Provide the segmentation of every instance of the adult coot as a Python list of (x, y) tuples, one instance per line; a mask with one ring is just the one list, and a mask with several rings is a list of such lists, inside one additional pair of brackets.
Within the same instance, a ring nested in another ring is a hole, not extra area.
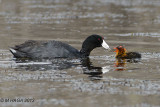
[(116, 58), (120, 58), (129, 59), (141, 58), (141, 54), (137, 52), (127, 52), (127, 50), (122, 46), (116, 46), (118, 47), (114, 48), (116, 53)]
[(10, 48), (10, 52), (15, 56), (13, 57), (20, 58), (38, 59), (42, 59), (59, 58), (74, 58), (85, 57), (89, 56), (91, 51), (95, 48), (97, 47), (101, 47), (101, 46), (105, 48), (106, 49), (110, 49), (106, 42), (104, 41), (103, 37), (102, 37), (98, 35), (92, 35), (88, 37), (87, 37), (85, 41), (84, 41), (82, 45), (82, 49), (79, 51), (73, 47), (65, 43), (63, 43), (59, 41), (54, 41), (54, 40), (46, 42), (47, 41), (38, 41), (30, 40), (25, 42), (25, 43), (18, 45), (17, 45), (14, 47)]

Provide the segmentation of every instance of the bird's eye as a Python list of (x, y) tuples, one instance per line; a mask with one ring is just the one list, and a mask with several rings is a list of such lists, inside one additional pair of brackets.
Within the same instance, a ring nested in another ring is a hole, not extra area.
[(98, 38), (99, 41), (102, 39)]

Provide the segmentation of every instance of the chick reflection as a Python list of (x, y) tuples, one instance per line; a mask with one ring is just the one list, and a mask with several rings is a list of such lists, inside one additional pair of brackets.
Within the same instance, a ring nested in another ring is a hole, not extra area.
[(114, 70), (118, 71), (122, 71), (125, 70), (126, 59), (121, 59), (120, 58), (116, 59), (115, 67), (117, 68)]
[(125, 69), (126, 67), (125, 68), (126, 64), (127, 63), (136, 63), (140, 62), (140, 59), (128, 59), (120, 58), (116, 58), (116, 62), (115, 65), (116, 69), (114, 70), (119, 71), (127, 70)]

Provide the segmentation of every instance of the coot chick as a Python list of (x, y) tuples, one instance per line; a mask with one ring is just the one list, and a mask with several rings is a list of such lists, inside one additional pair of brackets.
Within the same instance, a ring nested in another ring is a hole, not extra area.
[(117, 46), (115, 49), (114, 47), (115, 51), (113, 52), (116, 52), (116, 58), (130, 59), (134, 59), (139, 58), (137, 59), (141, 58), (141, 54), (137, 52), (127, 52), (127, 50), (122, 46)]
[(60, 58), (77, 58), (86, 57), (90, 55), (90, 53), (94, 48), (99, 47), (104, 47), (106, 49), (110, 49), (108, 45), (101, 36), (97, 35), (92, 35), (88, 37), (87, 37), (85, 41), (83, 42), (81, 50), (79, 51), (73, 47), (65, 43), (59, 42), (61, 41), (56, 41), (52, 40), (47, 42), (45, 41), (38, 41), (30, 40), (25, 42), (25, 43), (18, 45), (15, 46), (10, 48), (10, 52), (14, 55), (15, 58), (19, 58), (36, 59), (43, 59)]

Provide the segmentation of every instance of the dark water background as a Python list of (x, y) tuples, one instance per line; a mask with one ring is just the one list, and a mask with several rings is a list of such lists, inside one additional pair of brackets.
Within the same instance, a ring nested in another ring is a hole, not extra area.
[[(160, 36), (160, 0), (0, 0), (0, 103), (1, 107), (58, 107), (66, 106), (67, 107), (160, 107)], [(118, 45), (124, 45), (128, 51), (137, 51), (142, 54), (142, 58), (141, 62), (135, 63), (131, 63), (124, 61), (120, 62), (116, 61), (114, 51), (107, 51), (102, 48), (95, 49), (91, 54), (90, 58), (85, 60), (75, 59), (56, 59), (51, 61), (47, 60), (39, 62), (34, 62), (34, 61), (23, 63), (22, 62), (16, 63), (11, 54), (8, 50), (10, 46), (22, 43), (27, 40), (57, 40), (62, 41), (71, 45), (80, 50), (83, 39), (92, 34), (97, 34), (102, 35), (110, 46), (112, 48)], [(27, 98), (35, 100), (32, 102), (2, 101), (6, 99), (27, 99)]]

